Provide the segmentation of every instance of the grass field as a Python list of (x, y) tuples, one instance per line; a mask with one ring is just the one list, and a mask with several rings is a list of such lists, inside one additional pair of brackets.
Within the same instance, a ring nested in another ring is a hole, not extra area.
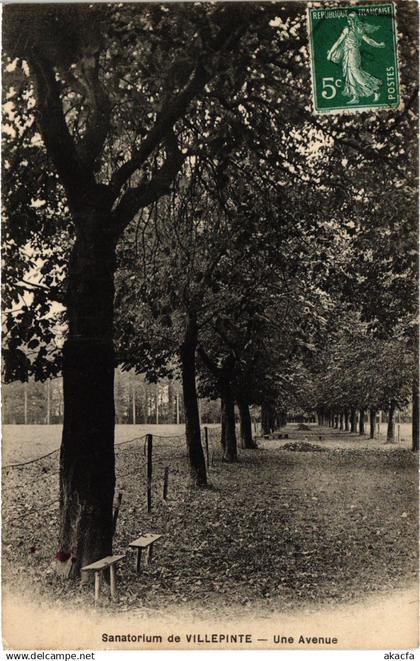
[[(145, 461), (143, 440), (123, 445), (117, 452), (117, 491), (124, 495), (115, 540), (115, 551), (125, 551), (129, 542), (143, 532), (152, 531), (164, 534), (156, 549), (156, 561), (137, 576), (134, 571), (134, 559), (129, 557), (120, 575), (120, 600), (103, 608), (125, 610), (148, 609), (152, 612), (180, 605), (223, 616), (253, 609), (273, 612), (317, 604), (356, 601), (369, 594), (389, 591), (414, 582), (417, 568), (417, 462), (414, 454), (402, 446), (391, 446), (316, 426), (302, 433), (294, 425), (288, 426), (289, 440), (259, 442), (259, 450), (241, 451), (238, 465), (221, 463), (217, 429), (211, 433), (211, 446), (216, 450), (209, 471), (210, 488), (202, 491), (190, 487), (182, 427), (117, 427), (117, 441), (121, 443), (150, 431), (155, 434), (154, 453), (153, 513), (145, 512)], [(91, 604), (91, 588), (59, 582), (51, 568), (56, 548), (58, 515), (57, 490), (58, 453), (36, 463), (3, 471), (3, 576), (5, 584), (23, 585), (65, 604), (70, 597), (74, 604)], [(4, 460), (14, 462), (53, 450), (59, 446), (60, 427), (17, 427), (4, 429)], [(162, 501), (162, 481), (164, 466), (170, 466), (169, 500)]]
[[(45, 454), (59, 448), (61, 441), (62, 425), (3, 425), (2, 434), (3, 464), (28, 460)], [(170, 437), (185, 434), (185, 425), (181, 425), (116, 425), (115, 439), (117, 444), (148, 433)], [(217, 425), (209, 425), (209, 427), (217, 427)]]
[[(5, 464), (23, 461), (38, 457), (59, 448), (61, 441), (62, 425), (2, 425), (2, 463)], [(131, 439), (148, 433), (165, 436), (177, 436), (185, 433), (185, 425), (117, 425), (115, 434), (116, 444), (125, 442)], [(325, 430), (327, 446), (340, 446), (344, 440), (346, 446), (363, 447), (361, 446), (381, 448), (386, 440), (386, 425), (382, 422), (380, 432), (380, 437), (371, 441), (367, 436), (361, 437), (329, 429)], [(399, 447), (409, 448), (411, 444), (411, 423), (401, 423), (400, 428), (400, 440)], [(296, 435), (297, 424), (290, 424), (283, 431), (292, 431), (291, 433)], [(218, 428), (220, 425), (207, 425), (211, 428)], [(318, 428), (314, 425), (309, 425), (314, 431)], [(305, 434), (300, 432), (299, 438), (304, 438)]]

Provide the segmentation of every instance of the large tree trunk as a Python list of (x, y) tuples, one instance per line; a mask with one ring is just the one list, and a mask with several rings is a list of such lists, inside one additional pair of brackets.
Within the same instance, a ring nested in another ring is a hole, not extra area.
[(370, 436), (369, 434), (370, 439), (374, 439), (375, 435), (376, 417), (376, 408), (370, 408), (370, 413), (369, 411), (370, 419)]
[(412, 451), (419, 451), (419, 390), (418, 375), (416, 374), (413, 380), (412, 389)]
[(112, 517), (115, 480), (114, 435), (115, 414), (114, 407), (114, 373), (115, 361), (112, 337), (113, 327), (114, 274), (115, 264), (115, 242), (101, 231), (102, 223), (96, 223), (87, 215), (83, 233), (79, 232), (73, 250), (69, 268), (69, 283), (67, 301), (69, 333), (63, 349), (63, 373), (64, 419), (60, 461), (60, 529), (59, 534), (60, 552), (58, 556), (62, 561), (71, 555), (73, 559), (72, 574), (78, 575), (81, 567), (112, 553), (113, 522)]
[(248, 402), (244, 399), (238, 396), (237, 403), (239, 412), (240, 422), (240, 447), (247, 449), (255, 449), (256, 445), (252, 437), (252, 425)]
[(235, 423), (235, 417), (234, 400), (231, 389), (230, 384), (224, 384), (222, 391), (222, 395), (223, 407), (222, 407), (224, 419), (224, 433), (223, 460), (232, 463), (237, 461), (237, 447)]
[(364, 409), (360, 409), (359, 412), (359, 435), (364, 435), (365, 429), (365, 411)]
[(205, 462), (204, 455), (201, 443), (201, 436), (196, 385), (196, 352), (198, 333), (195, 316), (190, 315), (188, 319), (183, 343), (180, 349), (183, 393), (186, 433), (186, 439), (190, 465), (191, 476), (194, 482), (198, 486), (205, 486), (207, 482)]
[(388, 415), (387, 438), (387, 442), (390, 443), (395, 443), (394, 423), (395, 403), (396, 402), (392, 401), (391, 402), (388, 409)]

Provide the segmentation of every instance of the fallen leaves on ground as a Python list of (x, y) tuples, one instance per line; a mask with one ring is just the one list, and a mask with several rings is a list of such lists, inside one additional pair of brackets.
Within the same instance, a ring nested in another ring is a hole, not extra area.
[[(123, 494), (114, 547), (114, 552), (128, 552), (119, 568), (118, 602), (105, 602), (103, 608), (155, 612), (175, 605), (190, 606), (196, 613), (207, 612), (223, 617), (258, 608), (268, 611), (284, 611), (299, 607), (357, 600), (371, 592), (384, 591), (399, 587), (415, 577), (417, 562), (417, 465), (415, 455), (404, 449), (329, 448), (326, 452), (313, 451), (316, 446), (303, 440), (281, 445), (268, 441), (261, 442), (258, 450), (242, 451), (237, 465), (220, 462), (221, 452), (214, 446), (214, 464), (209, 473), (210, 488), (200, 490), (190, 485), (184, 438), (154, 440), (153, 512), (145, 512), (145, 458), (143, 441), (138, 441), (119, 450), (117, 458), (117, 491)], [(57, 503), (47, 504), (58, 497), (57, 455), (18, 469), (8, 469), (3, 477), (3, 553), (5, 581), (22, 582), (59, 603), (92, 604), (93, 586), (60, 580), (53, 571), (52, 562), (56, 552), (58, 514)], [(155, 545), (153, 562), (137, 575), (135, 571), (135, 553), (128, 549), (128, 543), (146, 531), (164, 535)], [(170, 466), (168, 501), (162, 499), (164, 466)], [(306, 451), (282, 452), (279, 448), (297, 450), (297, 444)]]

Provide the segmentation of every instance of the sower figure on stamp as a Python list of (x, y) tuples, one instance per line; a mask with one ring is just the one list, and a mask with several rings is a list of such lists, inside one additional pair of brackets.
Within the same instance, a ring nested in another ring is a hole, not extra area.
[(355, 104), (359, 102), (359, 97), (367, 97), (374, 95), (374, 102), (379, 101), (379, 91), (382, 84), (382, 81), (361, 68), (361, 55), (360, 48), (363, 41), (375, 48), (385, 48), (384, 42), (377, 42), (366, 35), (376, 31), (380, 27), (361, 22), (355, 12), (350, 12), (347, 18), (348, 24), (343, 31), (338, 39), (327, 54), (327, 59), (332, 61), (337, 64), (342, 62), (343, 74), (345, 83), (342, 95), (351, 97), (348, 104)]

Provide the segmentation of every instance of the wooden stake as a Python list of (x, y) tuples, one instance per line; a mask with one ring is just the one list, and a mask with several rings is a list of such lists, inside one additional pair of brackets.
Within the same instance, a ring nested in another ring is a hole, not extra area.
[(147, 446), (147, 512), (150, 513), (152, 508), (152, 465), (153, 467), (152, 460), (152, 442), (153, 444), (152, 438), (153, 438), (151, 434), (147, 434), (146, 438)]
[(206, 452), (207, 468), (208, 469), (210, 464), (209, 457), (209, 448), (208, 433), (208, 429), (205, 425), (204, 429), (205, 435), (205, 448)]
[(102, 571), (96, 571), (95, 574), (95, 604), (99, 602), (100, 596), (101, 585), (102, 579)]
[(139, 573), (140, 573), (141, 565), (141, 558), (142, 550), (139, 546), (137, 549), (136, 566), (136, 572)]
[(151, 544), (148, 548), (145, 560), (145, 564), (148, 565), (149, 565), (152, 559), (153, 551), (153, 544)]
[(164, 472), (163, 491), (163, 500), (167, 501), (168, 488), (169, 468), (170, 467), (165, 467)]
[(116, 596), (116, 580), (115, 565), (111, 565), (110, 568), (110, 588), (111, 598), (115, 598)]
[(122, 500), (122, 493), (118, 493), (117, 503), (113, 513), (113, 532), (115, 533), (117, 521), (121, 504)]

